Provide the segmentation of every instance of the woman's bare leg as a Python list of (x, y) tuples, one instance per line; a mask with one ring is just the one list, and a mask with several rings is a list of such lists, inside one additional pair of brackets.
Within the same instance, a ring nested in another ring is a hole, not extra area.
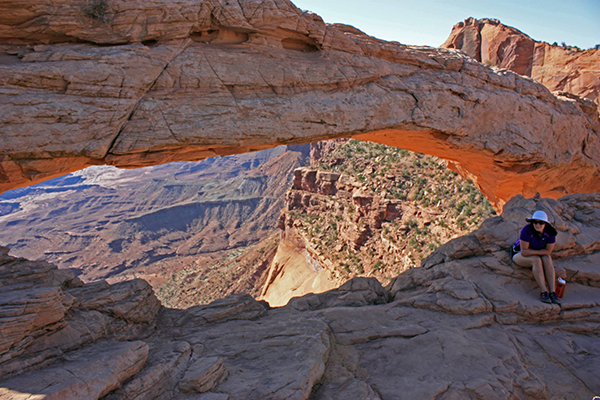
[(512, 260), (517, 264), (524, 267), (531, 267), (535, 279), (542, 292), (548, 291), (548, 286), (547, 288), (546, 282), (542, 260), (539, 256), (533, 256), (525, 257), (520, 253), (516, 253)]
[(545, 277), (548, 284), (549, 292), (555, 292), (555, 283), (556, 278), (555, 269), (550, 255), (541, 256)]

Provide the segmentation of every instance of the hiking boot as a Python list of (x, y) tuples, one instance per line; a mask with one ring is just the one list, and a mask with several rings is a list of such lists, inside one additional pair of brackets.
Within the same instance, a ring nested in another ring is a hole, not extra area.
[[(551, 292), (549, 295), (549, 297), (552, 303), (557, 304), (561, 304), (561, 302), (559, 298), (558, 297), (555, 292)], [(542, 301), (544, 301), (543, 299)]]
[(545, 303), (551, 304), (552, 302), (552, 300), (551, 300), (548, 292), (547, 291), (540, 293), (540, 301), (544, 302)]

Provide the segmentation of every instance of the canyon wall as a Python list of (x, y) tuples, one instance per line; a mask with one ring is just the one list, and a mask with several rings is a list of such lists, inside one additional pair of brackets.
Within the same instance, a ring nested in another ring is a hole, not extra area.
[(560, 91), (570, 93), (593, 100), (596, 104), (600, 106), (600, 49), (594, 49), (582, 50), (573, 46), (551, 44), (537, 41), (517, 29), (505, 25), (494, 19), (478, 19), (470, 18), (455, 25), (449, 37), (441, 47), (452, 49), (459, 49), (478, 61), (487, 65), (511, 70), (521, 75), (531, 77), (545, 86), (552, 91)]
[(261, 297), (272, 305), (283, 305), (292, 297), (314, 292), (320, 292), (335, 287), (356, 276), (376, 277), (384, 285), (407, 269), (420, 266), (422, 260), (438, 247), (451, 239), (468, 234), (485, 219), (496, 214), (489, 202), (470, 182), (449, 169), (445, 160), (384, 145), (354, 140), (339, 139), (311, 144), (311, 165), (296, 169), (292, 186), (285, 196), (285, 204), (278, 223), (281, 233), (280, 245), (271, 267)]
[(461, 174), (472, 179), (498, 210), (514, 194), (532, 195), (537, 193), (556, 198), (569, 193), (600, 191), (600, 124), (595, 103), (581, 98), (552, 94), (548, 89), (530, 79), (505, 70), (495, 71), (456, 51), (404, 45), (375, 39), (344, 25), (326, 25), (319, 16), (301, 11), (287, 0), (223, 2), (215, 1), (142, 2), (92, 0), (89, 4), (71, 0), (57, 2), (7, 0), (0, 5), (0, 133), (4, 142), (0, 154), (0, 191), (23, 186), (95, 164), (137, 167), (179, 160), (190, 160), (338, 137), (353, 137), (392, 145), (449, 159)]

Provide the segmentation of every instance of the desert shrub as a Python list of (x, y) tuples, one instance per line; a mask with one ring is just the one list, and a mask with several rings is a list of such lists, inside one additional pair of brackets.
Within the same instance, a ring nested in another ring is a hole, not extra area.
[(376, 271), (378, 271), (380, 268), (381, 270), (382, 262), (379, 260), (374, 264), (373, 269)]

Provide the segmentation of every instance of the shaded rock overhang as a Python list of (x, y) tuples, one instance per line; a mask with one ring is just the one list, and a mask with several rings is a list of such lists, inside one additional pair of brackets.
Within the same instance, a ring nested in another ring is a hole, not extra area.
[(133, 168), (180, 160), (192, 160), (341, 137), (373, 141), (446, 158), (456, 170), (473, 181), (498, 209), (515, 194), (556, 198), (567, 194), (600, 191), (600, 124), (595, 103), (575, 96), (554, 95), (540, 84), (509, 71), (491, 69), (456, 51), (380, 41), (346, 25), (326, 25), (318, 15), (302, 11), (286, 0), (195, 1), (191, 0), (132, 2), (124, 0), (36, 0), (28, 2), (5, 0), (0, 5), (0, 192), (32, 184), (92, 165), (104, 164)]

